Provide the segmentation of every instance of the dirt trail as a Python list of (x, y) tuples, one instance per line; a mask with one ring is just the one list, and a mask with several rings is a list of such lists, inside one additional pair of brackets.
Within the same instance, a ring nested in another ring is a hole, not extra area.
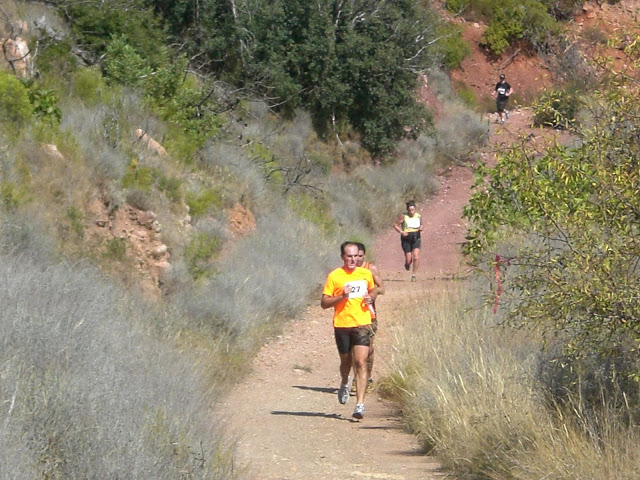
[[(226, 397), (221, 410), (238, 438), (238, 456), (243, 478), (291, 480), (373, 479), (419, 480), (443, 478), (447, 475), (440, 470), (437, 460), (424, 454), (415, 438), (406, 432), (393, 406), (374, 393), (367, 395), (365, 418), (359, 422), (351, 420), (355, 397), (343, 406), (337, 402), (336, 389), (339, 383), (338, 360), (331, 323), (331, 311), (319, 308), (319, 300), (287, 328), (288, 333), (264, 346), (255, 360), (253, 372)], [(395, 305), (429, 295), (429, 290), (445, 288), (449, 280), (466, 275), (461, 262), (460, 248), (465, 232), (461, 211), (468, 198), (473, 175), (468, 167), (451, 167), (441, 175), (441, 187), (437, 195), (418, 207), (426, 227), (422, 239), (422, 264), (417, 283), (410, 283), (410, 273), (404, 270), (398, 234), (391, 228), (375, 242), (373, 251), (386, 284), (386, 294), (379, 299), (380, 330), (376, 341), (377, 355), (373, 378), (379, 378), (387, 372), (392, 331), (403, 320), (394, 316)], [(512, 141), (528, 121), (525, 114), (515, 112), (506, 126), (490, 125), (493, 145)], [(341, 261), (336, 253), (336, 266)]]

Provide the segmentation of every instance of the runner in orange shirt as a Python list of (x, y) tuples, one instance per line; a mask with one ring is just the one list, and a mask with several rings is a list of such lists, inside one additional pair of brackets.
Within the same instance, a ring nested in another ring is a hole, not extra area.
[(352, 416), (360, 420), (364, 415), (364, 401), (367, 382), (367, 361), (372, 330), (371, 323), (371, 306), (377, 295), (372, 274), (369, 270), (357, 266), (359, 248), (357, 243), (348, 241), (341, 244), (341, 255), (344, 265), (336, 269), (328, 275), (322, 294), (321, 305), (323, 309), (334, 308), (333, 322), (335, 339), (340, 359), (341, 384), (338, 390), (338, 399), (341, 404), (346, 404), (349, 398), (349, 374), (354, 364), (356, 372), (356, 406)]
[[(371, 338), (369, 353), (367, 360), (367, 385), (366, 392), (369, 393), (373, 391), (373, 383), (372, 372), (374, 361), (374, 343), (375, 335), (377, 332), (379, 315), (374, 301), (372, 304), (372, 330), (373, 334)], [(375, 286), (376, 295), (380, 295), (384, 294), (384, 286), (382, 278), (377, 266), (365, 260), (366, 252), (366, 246), (362, 243), (358, 243), (359, 251), (357, 265), (371, 271), (376, 287)], [(355, 381), (351, 388), (351, 393), (355, 393)]]

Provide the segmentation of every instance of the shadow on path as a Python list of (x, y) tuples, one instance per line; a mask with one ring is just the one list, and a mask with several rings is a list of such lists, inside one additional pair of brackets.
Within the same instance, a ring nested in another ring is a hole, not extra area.
[(338, 389), (337, 388), (329, 387), (316, 387), (301, 385), (293, 385), (292, 388), (297, 388), (303, 390), (308, 390), (320, 392), (325, 393), (330, 393), (334, 394), (337, 393)]
[(290, 416), (311, 417), (315, 417), (328, 418), (340, 420), (353, 421), (352, 419), (344, 417), (342, 415), (335, 413), (330, 414), (321, 412), (312, 412), (300, 411), (296, 412), (292, 411), (271, 411), (271, 415), (285, 415)]

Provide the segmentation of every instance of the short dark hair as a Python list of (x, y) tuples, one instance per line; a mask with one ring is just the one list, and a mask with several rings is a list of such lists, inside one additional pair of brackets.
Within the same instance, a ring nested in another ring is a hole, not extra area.
[(415, 201), (411, 200), (406, 203), (406, 206), (407, 210), (410, 206), (414, 206), (415, 208), (416, 204)]
[(346, 241), (342, 243), (340, 247), (341, 256), (345, 254), (345, 248), (350, 245), (353, 245), (359, 248), (360, 249), (359, 243), (354, 241)]
[(366, 253), (366, 248), (364, 244), (359, 242), (358, 241), (357, 245), (359, 249), (360, 250), (364, 252), (362, 253)]

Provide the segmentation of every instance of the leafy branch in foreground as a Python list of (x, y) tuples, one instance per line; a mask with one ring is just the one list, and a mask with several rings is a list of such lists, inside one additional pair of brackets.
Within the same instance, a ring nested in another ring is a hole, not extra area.
[(592, 124), (579, 132), (581, 143), (576, 147), (553, 146), (544, 155), (537, 155), (524, 148), (514, 149), (498, 161), (494, 168), (479, 170), (474, 193), (463, 214), (471, 223), (464, 252), (480, 266), (490, 252), (506, 252), (512, 258), (505, 284), (508, 303), (507, 321), (517, 325), (541, 326), (546, 333), (562, 333), (568, 351), (575, 354), (595, 352), (603, 354), (636, 348), (640, 341), (640, 303), (637, 298), (640, 287), (640, 174), (640, 101), (624, 87), (596, 93), (590, 103)]

